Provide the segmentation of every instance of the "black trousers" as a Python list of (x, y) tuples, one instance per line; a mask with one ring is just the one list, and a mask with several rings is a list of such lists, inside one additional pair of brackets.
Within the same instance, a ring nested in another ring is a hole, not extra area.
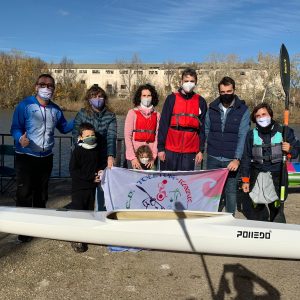
[[(244, 215), (251, 220), (266, 221), (281, 223), (286, 223), (286, 220), (284, 212), (284, 203), (280, 203), (280, 207), (276, 207), (274, 202), (267, 205), (263, 204), (258, 204), (254, 206), (250, 197), (248, 193), (247, 194), (243, 193), (241, 196), (243, 208)], [(280, 192), (281, 172), (273, 172), (272, 177), (276, 193), (280, 200)], [(259, 170), (253, 167), (252, 167), (251, 171), (250, 180), (250, 192), (254, 186), (259, 173)], [(287, 180), (286, 181), (286, 193), (285, 198), (286, 200), (288, 188), (287, 190), (288, 183)], [(287, 173), (285, 178), (288, 178)]]
[(178, 153), (167, 150), (165, 150), (166, 155), (166, 159), (164, 162), (160, 161), (160, 169), (163, 171), (191, 171), (195, 169), (195, 159), (196, 153)]
[(78, 210), (94, 210), (95, 204), (95, 200), (96, 186), (95, 188), (78, 190), (72, 190), (72, 201), (70, 207), (71, 209)]
[(45, 208), (48, 198), (48, 184), (50, 176), (52, 171), (53, 163), (53, 155), (45, 157), (36, 157), (24, 154), (16, 154), (16, 173), (17, 185), (16, 202), (16, 206), (25, 207), (30, 207)]

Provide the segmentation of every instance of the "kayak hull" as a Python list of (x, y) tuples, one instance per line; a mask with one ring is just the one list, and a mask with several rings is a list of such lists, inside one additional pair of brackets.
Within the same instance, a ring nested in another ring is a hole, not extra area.
[(132, 210), (109, 212), (77, 211), (67, 210), (21, 208), (9, 207), (0, 207), (0, 232), (25, 235), (58, 240), (82, 242), (94, 244), (144, 248), (172, 251), (206, 253), (228, 255), (249, 256), (294, 259), (300, 259), (300, 225), (264, 222), (235, 219), (231, 214), (188, 211)]

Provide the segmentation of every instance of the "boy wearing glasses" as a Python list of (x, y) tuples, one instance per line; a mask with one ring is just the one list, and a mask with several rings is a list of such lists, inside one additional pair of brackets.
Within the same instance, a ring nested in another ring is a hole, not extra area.
[[(53, 163), (54, 131), (56, 127), (62, 133), (67, 133), (71, 131), (73, 127), (73, 121), (67, 122), (59, 106), (51, 101), (55, 90), (55, 82), (53, 77), (48, 74), (43, 74), (38, 77), (35, 86), (35, 95), (27, 97), (18, 104), (14, 112), (11, 128), (11, 133), (15, 141), (16, 153), (16, 173), (17, 183), (16, 206), (45, 208), (48, 197), (48, 182), (51, 174)], [(21, 242), (28, 242), (32, 238), (22, 235), (18, 237)]]

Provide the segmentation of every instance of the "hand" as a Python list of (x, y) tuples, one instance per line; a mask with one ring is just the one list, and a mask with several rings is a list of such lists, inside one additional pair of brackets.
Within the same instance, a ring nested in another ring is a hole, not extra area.
[(20, 137), (19, 142), (20, 143), (22, 147), (26, 147), (28, 146), (30, 142), (28, 138), (27, 137), (26, 132)]
[(94, 174), (96, 175), (95, 178), (94, 182), (97, 183), (101, 182), (103, 174), (103, 170), (99, 170), (98, 173)]
[(141, 166), (137, 158), (136, 158), (132, 160), (131, 159), (132, 168), (135, 169), (141, 169)]
[(282, 150), (287, 153), (289, 153), (291, 149), (291, 145), (287, 142), (283, 142), (282, 145)]
[(227, 169), (230, 171), (237, 171), (238, 168), (240, 164), (240, 161), (236, 159), (233, 160), (228, 164)]
[(162, 152), (158, 152), (158, 158), (161, 160), (159, 161), (163, 161), (164, 162), (166, 158), (166, 156), (165, 151), (160, 151)]
[(197, 165), (200, 164), (203, 159), (203, 155), (202, 152), (198, 152), (195, 157), (195, 162)]
[(107, 167), (110, 169), (113, 167), (115, 160), (113, 156), (108, 156), (107, 161)]
[(101, 179), (100, 181), (100, 177), (96, 172), (97, 176), (96, 174), (94, 181), (96, 183), (100, 183)]
[(249, 183), (243, 183), (242, 185), (242, 189), (244, 193), (249, 193)]
[(146, 164), (146, 166), (148, 169), (152, 169), (152, 168), (154, 164), (154, 160), (151, 161)]

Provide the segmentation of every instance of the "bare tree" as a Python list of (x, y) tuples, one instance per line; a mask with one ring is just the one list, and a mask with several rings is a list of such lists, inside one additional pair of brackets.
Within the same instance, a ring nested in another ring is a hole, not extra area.
[(217, 86), (220, 81), (223, 77), (228, 76), (234, 79), (236, 83), (236, 88), (239, 89), (241, 84), (241, 64), (240, 60), (238, 56), (234, 54), (223, 55), (214, 53), (210, 55), (205, 63), (209, 72), (208, 74), (210, 86), (207, 88), (210, 88), (212, 92), (213, 98), (219, 97), (219, 94)]
[(55, 74), (57, 85), (56, 89), (55, 98), (58, 101), (69, 101), (74, 102), (82, 100), (84, 92), (85, 92), (86, 86), (85, 84), (81, 84), (74, 64), (72, 60), (71, 60), (64, 56), (59, 64), (59, 66), (57, 69), (61, 72)]
[(166, 82), (165, 89), (166, 93), (170, 93), (172, 90), (172, 81), (175, 75), (177, 68), (178, 63), (177, 65), (175, 62), (171, 61), (165, 61), (163, 64), (164, 75), (165, 81)]
[(300, 106), (299, 101), (297, 101), (296, 102), (297, 97), (298, 99), (299, 100), (300, 92), (300, 53), (298, 53), (293, 56), (291, 60), (291, 92), (290, 99), (293, 106), (297, 106), (297, 102), (298, 104), (299, 108)]
[(264, 54), (260, 52), (258, 55), (258, 65), (261, 71), (261, 76), (263, 88), (264, 90), (261, 102), (266, 101), (273, 105), (274, 101), (282, 100), (284, 96), (282, 88), (280, 82), (280, 77), (279, 60), (278, 56), (273, 55), (269, 54)]
[(57, 74), (56, 77), (57, 82), (61, 84), (66, 86), (68, 85), (72, 85), (77, 79), (77, 71), (75, 68), (75, 66), (72, 60), (68, 59), (67, 57), (63, 57), (60, 63), (59, 62), (59, 67), (60, 73)]
[(144, 74), (144, 65), (138, 54), (134, 53), (130, 61), (118, 60), (116, 61), (117, 66), (120, 71), (122, 82), (126, 87), (126, 89), (128, 93), (128, 98), (130, 98), (136, 88), (136, 87), (149, 81), (149, 77)]
[(41, 74), (49, 71), (45, 62), (44, 62), (38, 58), (32, 58), (27, 56), (23, 53), (19, 51), (14, 50), (8, 53), (0, 53), (0, 107), (11, 107), (17, 103), (23, 98), (34, 93), (34, 88), (37, 77)]

